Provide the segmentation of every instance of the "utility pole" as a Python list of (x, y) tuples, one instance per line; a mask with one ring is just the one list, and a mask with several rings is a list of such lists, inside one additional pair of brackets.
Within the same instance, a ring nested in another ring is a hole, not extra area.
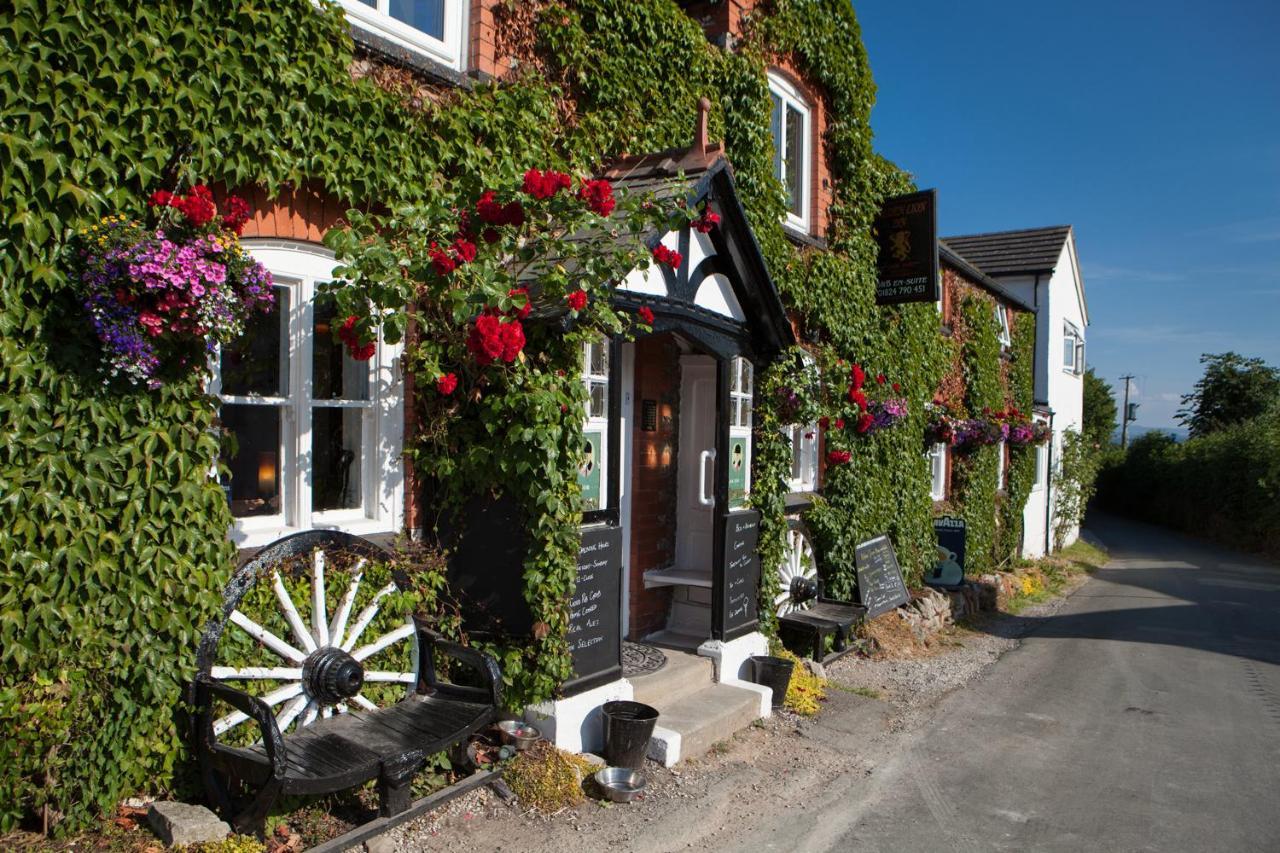
[(1124, 398), (1124, 404), (1121, 412), (1122, 420), (1121, 449), (1127, 448), (1127, 427), (1129, 422), (1134, 419), (1133, 415), (1136, 413), (1130, 411), (1129, 401), (1130, 383), (1134, 376), (1132, 375), (1124, 375), (1119, 378), (1125, 381)]

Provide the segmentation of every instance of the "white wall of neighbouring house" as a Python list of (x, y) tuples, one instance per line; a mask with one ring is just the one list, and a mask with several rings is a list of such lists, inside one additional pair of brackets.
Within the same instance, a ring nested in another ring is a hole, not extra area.
[[(1080, 430), (1083, 420), (1083, 363), (1078, 369), (1068, 370), (1064, 365), (1064, 344), (1066, 323), (1070, 322), (1087, 342), (1088, 317), (1074, 236), (1069, 234), (1052, 274), (1036, 276), (1001, 276), (998, 280), (1025, 301), (1037, 307), (1034, 395), (1035, 401), (1046, 403), (1052, 412), (1053, 438), (1049, 450), (1053, 473), (1048, 490), (1043, 485), (1033, 489), (1024, 508), (1023, 556), (1036, 557), (1045, 553), (1046, 527), (1049, 527), (1049, 547), (1052, 548), (1052, 529), (1056, 524), (1056, 509), (1046, 525), (1046, 501), (1053, 503), (1055, 496), (1053, 482), (1060, 467), (1063, 435), (1066, 430)], [(1063, 542), (1070, 545), (1078, 536), (1078, 531), (1072, 530)]]

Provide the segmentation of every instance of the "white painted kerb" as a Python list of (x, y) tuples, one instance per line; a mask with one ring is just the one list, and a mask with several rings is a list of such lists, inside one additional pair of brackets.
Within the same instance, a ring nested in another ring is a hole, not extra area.
[(752, 691), (760, 696), (760, 716), (767, 719), (772, 714), (772, 689), (750, 681), (750, 656), (768, 654), (768, 640), (761, 632), (754, 632), (728, 642), (712, 640), (702, 643), (697, 650), (699, 655), (713, 658), (716, 682)]
[(600, 708), (606, 702), (618, 700), (632, 700), (634, 695), (633, 686), (624, 678), (569, 697), (528, 706), (525, 710), (525, 719), (537, 726), (546, 739), (560, 749), (576, 753), (589, 752), (603, 752), (603, 728)]

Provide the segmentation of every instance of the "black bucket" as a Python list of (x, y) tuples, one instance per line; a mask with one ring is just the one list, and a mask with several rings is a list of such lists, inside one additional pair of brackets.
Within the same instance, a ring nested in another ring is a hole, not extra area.
[(776, 709), (783, 706), (795, 662), (784, 658), (769, 656), (753, 656), (750, 658), (752, 665), (752, 679), (755, 683), (771, 688), (772, 692), (772, 707)]
[(602, 706), (604, 737), (604, 758), (609, 766), (637, 769), (642, 769), (647, 753), (648, 745), (660, 712), (650, 706), (632, 701), (610, 701)]

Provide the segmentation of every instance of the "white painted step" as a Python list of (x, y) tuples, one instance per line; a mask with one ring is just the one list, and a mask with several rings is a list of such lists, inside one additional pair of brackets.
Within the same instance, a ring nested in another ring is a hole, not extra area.
[(725, 684), (714, 684), (670, 702), (654, 704), (661, 713), (648, 747), (648, 758), (670, 767), (684, 759), (699, 756), (707, 752), (714, 743), (727, 739), (760, 717), (761, 700), (757, 692)]
[(661, 710), (663, 706), (714, 684), (714, 663), (711, 658), (668, 649), (663, 649), (668, 662), (657, 672), (627, 678), (633, 687), (635, 701), (650, 705)]

